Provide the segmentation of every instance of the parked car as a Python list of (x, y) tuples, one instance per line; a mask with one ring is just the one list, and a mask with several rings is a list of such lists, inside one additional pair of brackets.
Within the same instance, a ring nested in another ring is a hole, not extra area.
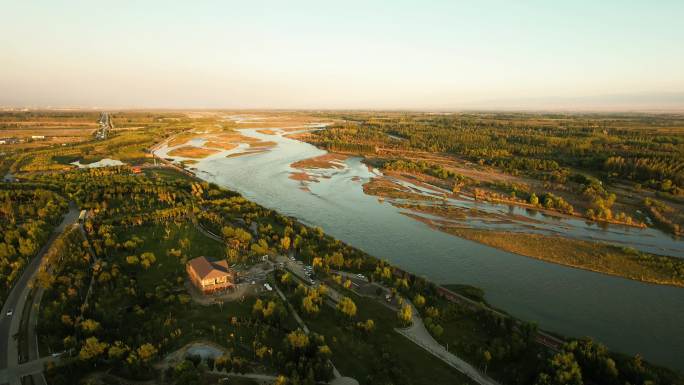
[(13, 314), (13, 309), (9, 309), (6, 314), (8, 317), (12, 316)]

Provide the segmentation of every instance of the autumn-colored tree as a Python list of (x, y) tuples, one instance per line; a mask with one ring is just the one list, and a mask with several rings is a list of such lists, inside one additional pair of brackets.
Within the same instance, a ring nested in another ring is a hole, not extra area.
[(338, 268), (341, 268), (344, 264), (344, 258), (342, 254), (338, 252), (334, 252), (330, 257), (330, 264)]
[(143, 364), (148, 364), (156, 355), (158, 351), (156, 347), (149, 343), (145, 343), (139, 347), (136, 351), (138, 357)]
[(402, 324), (404, 325), (408, 325), (411, 323), (413, 314), (412, 308), (410, 305), (406, 304), (401, 307), (398, 313), (398, 317)]
[(97, 358), (104, 354), (108, 346), (108, 344), (104, 342), (100, 342), (96, 337), (88, 337), (85, 341), (81, 348), (78, 355), (80, 360), (85, 361), (92, 360)]
[(314, 298), (311, 296), (307, 296), (302, 299), (302, 307), (307, 314), (312, 315), (318, 314), (319, 310), (319, 306), (314, 302)]
[(413, 300), (413, 304), (418, 308), (420, 309), (421, 308), (425, 305), (426, 302), (425, 297), (417, 293)]
[(291, 241), (289, 237), (288, 236), (284, 236), (280, 241), (281, 248), (285, 251), (289, 250)]
[(85, 320), (81, 322), (80, 326), (83, 331), (88, 334), (92, 334), (96, 332), (100, 327), (100, 323), (94, 320), (90, 319), (85, 319)]
[(357, 308), (355, 304), (351, 298), (347, 297), (343, 297), (337, 305), (337, 309), (344, 315), (348, 318), (352, 318), (356, 316)]
[(289, 348), (293, 350), (299, 350), (308, 347), (309, 343), (309, 338), (306, 333), (300, 329), (298, 329), (286, 335), (286, 343)]

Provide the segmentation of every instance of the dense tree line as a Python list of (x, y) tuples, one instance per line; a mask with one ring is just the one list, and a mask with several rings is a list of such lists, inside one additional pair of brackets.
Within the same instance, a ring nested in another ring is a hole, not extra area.
[(446, 169), (440, 165), (423, 161), (418, 161), (399, 159), (397, 160), (391, 160), (386, 162), (382, 165), (383, 169), (395, 171), (399, 171), (418, 172), (433, 176), (440, 179), (454, 179), (458, 181), (465, 179), (465, 177), (453, 171)]
[[(670, 128), (684, 126), (681, 117), (664, 115), (622, 116), (613, 115), (493, 114), (461, 114), (435, 115), (398, 113), (394, 114), (357, 115), (343, 116), (348, 120), (329, 129), (316, 132), (317, 140), (324, 142), (359, 143), (371, 144), (377, 147), (451, 153), (474, 161), (492, 165), (514, 173), (520, 172), (539, 177), (567, 168), (577, 168), (616, 174), (642, 183), (652, 180), (671, 180), (670, 190), (679, 194), (684, 183), (684, 135)], [(393, 140), (389, 135), (401, 137), (406, 140)]]
[[(54, 271), (41, 273), (48, 305), (40, 336), (53, 329), (46, 342), (55, 349), (71, 349), (72, 366), (53, 375), (64, 384), (95, 368), (108, 368), (127, 378), (150, 379), (153, 375), (152, 363), (193, 338), (210, 338), (226, 347), (230, 353), (210, 364), (225, 371), (242, 372), (259, 363), (271, 366), (295, 383), (311, 383), (329, 379), (330, 341), (314, 334), (305, 337), (291, 325), (285, 305), (276, 298), (251, 299), (245, 305), (232, 308), (235, 312), (246, 307), (247, 312), (209, 322), (201, 320), (222, 313), (217, 305), (199, 311), (183, 287), (185, 261), (203, 251), (208, 239), (190, 237), (193, 220), (210, 229), (226, 243), (213, 249), (232, 263), (252, 263), (264, 254), (274, 252), (297, 256), (323, 274), (339, 269), (360, 272), (391, 287), (393, 291), (413, 300), (433, 336), (454, 345), (446, 330), (456, 328), (460, 320), (476, 321), (486, 337), (478, 344), (455, 345), (475, 365), (513, 383), (531, 383), (530, 368), (539, 369), (546, 361), (537, 359), (538, 347), (530, 342), (535, 327), (499, 317), (487, 311), (478, 312), (448, 303), (439, 297), (435, 286), (423, 279), (402, 273), (393, 267), (324, 234), (321, 229), (309, 227), (213, 185), (177, 176), (164, 178), (163, 173), (133, 176), (127, 167), (34, 176), (36, 183), (51, 183), (88, 210), (91, 215), (84, 226), (99, 262), (93, 263), (87, 246), (77, 231), (69, 233), (67, 246), (59, 246), (66, 263)], [(383, 336), (373, 332), (376, 323), (359, 317), (355, 301), (348, 297), (335, 308), (325, 309), (323, 285), (314, 290), (279, 280), (288, 290), (298, 311), (315, 320), (324, 312), (334, 312), (340, 325), (360, 339), (382, 340)], [(408, 376), (393, 364), (393, 354), (378, 347), (377, 370), (372, 380), (402, 383)], [(194, 376), (210, 363), (187, 362), (175, 366), (169, 376), (177, 380)], [(91, 299), (84, 303), (89, 282), (94, 282)], [(135, 327), (136, 333), (121, 333), (122, 328)], [(156, 248), (159, 243), (172, 245), (164, 250)]]
[(681, 383), (681, 379), (672, 373), (646, 365), (640, 356), (628, 357), (611, 354), (605, 346), (586, 338), (568, 342), (562, 348), (560, 352), (549, 355), (545, 364), (534, 383), (536, 385), (571, 385), (594, 384), (616, 385), (627, 384), (672, 384)]
[(46, 242), (51, 230), (60, 220), (67, 207), (65, 199), (52, 191), (41, 188), (32, 189), (6, 184), (0, 184), (0, 303), (3, 303), (14, 282), (22, 272), (24, 267), (37, 252), (42, 244)]

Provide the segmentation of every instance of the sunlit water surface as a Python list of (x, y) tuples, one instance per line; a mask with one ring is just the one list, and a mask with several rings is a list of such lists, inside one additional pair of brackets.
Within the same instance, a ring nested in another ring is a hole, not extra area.
[[(227, 158), (227, 154), (244, 151), (244, 146), (207, 157), (192, 166), (200, 178), (239, 192), (249, 199), (314, 226), (319, 226), (331, 235), (380, 258), (439, 283), (462, 283), (484, 288), (488, 302), (522, 319), (537, 322), (541, 328), (570, 336), (590, 335), (615, 350), (630, 354), (638, 353), (657, 363), (684, 370), (684, 289), (647, 284), (539, 261), (499, 250), (434, 230), (427, 225), (401, 214), (402, 210), (363, 193), (362, 185), (380, 172), (368, 169), (358, 157), (346, 160), (344, 170), (317, 170), (318, 176), (328, 176), (308, 184), (309, 191), (302, 190), (301, 182), (290, 179), (291, 163), (326, 153), (311, 145), (277, 135), (262, 134), (253, 129), (243, 129), (242, 134), (279, 143), (270, 152)], [(642, 250), (684, 257), (684, 243), (656, 230), (645, 230), (620, 226), (599, 226), (576, 219), (559, 218), (509, 206), (454, 200), (449, 203), (492, 212), (512, 212), (535, 220), (532, 231), (563, 234), (584, 239), (597, 239), (616, 242)], [(475, 227), (494, 226), (503, 229), (520, 230), (520, 226), (530, 226), (528, 222), (491, 224), (475, 219), (471, 222)], [(155, 154), (168, 158), (169, 148), (161, 147)], [(196, 138), (192, 144), (201, 145), (204, 141)]]

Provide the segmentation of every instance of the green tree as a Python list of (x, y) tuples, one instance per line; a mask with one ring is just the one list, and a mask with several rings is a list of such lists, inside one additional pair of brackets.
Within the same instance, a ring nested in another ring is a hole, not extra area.
[(539, 374), (535, 385), (583, 385), (581, 369), (574, 356), (571, 352), (561, 352), (556, 354), (551, 358), (548, 361), (546, 370)]

